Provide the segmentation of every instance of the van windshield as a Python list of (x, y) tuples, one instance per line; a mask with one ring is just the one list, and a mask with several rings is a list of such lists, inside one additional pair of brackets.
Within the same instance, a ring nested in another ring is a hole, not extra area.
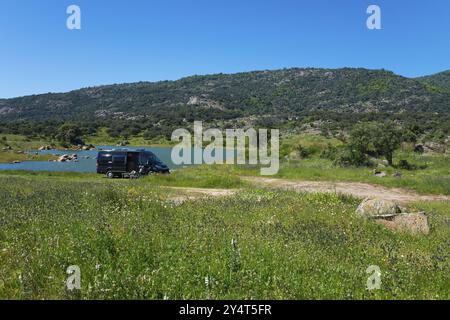
[(162, 162), (157, 156), (150, 152), (145, 152), (144, 155), (144, 161), (145, 163), (149, 162), (151, 163), (160, 165), (163, 164)]

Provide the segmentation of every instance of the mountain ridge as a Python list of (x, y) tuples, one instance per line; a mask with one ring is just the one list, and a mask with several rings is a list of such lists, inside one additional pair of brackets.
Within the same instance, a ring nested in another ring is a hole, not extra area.
[(50, 135), (54, 127), (68, 122), (77, 123), (91, 131), (106, 126), (111, 134), (124, 136), (146, 131), (148, 136), (169, 136), (174, 129), (197, 120), (219, 127), (232, 126), (274, 127), (295, 130), (306, 124), (317, 123), (334, 123), (335, 128), (343, 127), (350, 128), (355, 122), (390, 119), (416, 123), (432, 128), (450, 118), (450, 90), (435, 83), (433, 78), (407, 78), (386, 70), (372, 70), (361, 68), (326, 69), (322, 68), (292, 68), (286, 69), (245, 72), (230, 74), (196, 75), (168, 81), (127, 83), (83, 88), (65, 93), (51, 93), (0, 100), (0, 127), (8, 128), (7, 132), (32, 132), (45, 129)]
[(39, 96), (50, 95), (66, 94), (84, 90), (106, 87), (120, 86), (125, 85), (152, 84), (155, 84), (167, 82), (175, 82), (195, 77), (201, 77), (225, 75), (225, 76), (252, 73), (275, 72), (285, 70), (326, 70), (342, 70), (346, 69), (353, 70), (381, 71), (385, 71), (406, 79), (419, 80), (434, 80), (435, 77), (443, 76), (450, 77), (450, 69), (428, 75), (413, 77), (403, 76), (395, 73), (395, 72), (383, 69), (371, 69), (360, 67), (327, 68), (307, 67), (291, 67), (293, 68), (270, 69), (264, 69), (249, 71), (245, 71), (230, 73), (195, 74), (171, 80), (167, 80), (145, 81), (147, 80), (128, 82), (106, 84), (87, 86), (65, 91), (52, 91), (48, 92), (27, 94), (13, 97), (4, 98), (0, 97), (0, 101)]
[(418, 79), (429, 82), (430, 83), (439, 87), (446, 89), (450, 91), (450, 69), (446, 71), (440, 72), (432, 75), (420, 77)]

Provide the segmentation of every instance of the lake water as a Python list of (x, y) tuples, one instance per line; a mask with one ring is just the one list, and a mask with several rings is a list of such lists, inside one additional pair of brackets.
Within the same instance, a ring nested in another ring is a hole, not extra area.
[[(97, 150), (81, 151), (59, 150), (50, 150), (40, 151), (34, 150), (29, 153), (49, 154), (59, 156), (66, 154), (70, 155), (77, 154), (78, 158), (78, 162), (59, 162), (37, 161), (26, 161), (16, 164), (0, 164), (0, 170), (15, 170), (38, 171), (69, 172), (73, 172), (96, 173), (96, 158), (99, 150), (106, 150), (117, 149), (120, 147), (104, 146), (97, 146)], [(133, 150), (140, 149), (144, 149), (152, 152), (171, 169), (174, 169), (182, 167), (174, 164), (171, 159), (172, 148), (168, 147), (131, 147), (127, 146), (126, 149)], [(229, 150), (227, 151), (224, 150), (224, 158), (234, 157), (235, 153)], [(194, 151), (194, 147), (191, 151), (193, 157)]]
[[(0, 164), (0, 170), (16, 170), (39, 171), (80, 172), (90, 173), (88, 172), (96, 172), (96, 159), (99, 149), (110, 150), (119, 147), (103, 146), (98, 146), (96, 150), (82, 151), (59, 150), (31, 151), (32, 153), (49, 154), (60, 156), (66, 154), (72, 155), (73, 154), (77, 154), (79, 162), (59, 162), (37, 161), (27, 161), (16, 164)], [(164, 147), (127, 147), (126, 149), (132, 150), (135, 149), (145, 149), (152, 152), (173, 170), (178, 167), (171, 162), (171, 154), (172, 148)]]

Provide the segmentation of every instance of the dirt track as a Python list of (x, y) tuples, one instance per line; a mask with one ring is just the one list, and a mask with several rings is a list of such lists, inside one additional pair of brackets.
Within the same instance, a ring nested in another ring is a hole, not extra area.
[[(318, 182), (268, 178), (260, 177), (241, 177), (242, 180), (249, 182), (259, 187), (267, 187), (304, 192), (330, 192), (349, 195), (359, 198), (377, 197), (402, 203), (406, 203), (416, 201), (450, 201), (450, 197), (443, 195), (426, 195), (403, 189), (397, 188), (389, 188), (381, 186), (364, 183), (352, 182), (328, 182), (322, 181)], [(178, 194), (170, 197), (171, 201), (179, 203), (204, 197), (219, 197), (228, 196), (236, 194), (239, 190), (235, 189), (218, 189), (202, 188), (180, 187), (166, 187), (167, 189), (177, 191)]]
[(449, 196), (441, 195), (425, 195), (416, 193), (408, 190), (396, 188), (389, 188), (365, 183), (349, 182), (329, 182), (321, 181), (321, 182), (278, 179), (259, 177), (240, 177), (246, 181), (252, 183), (258, 186), (262, 186), (293, 190), (301, 192), (335, 192), (341, 194), (351, 195), (358, 198), (379, 197), (388, 200), (392, 200), (400, 203), (404, 203), (416, 201), (446, 201), (450, 200)]
[(175, 202), (173, 203), (179, 204), (183, 203), (187, 201), (205, 197), (221, 197), (233, 195), (238, 191), (235, 189), (217, 189), (203, 188), (181, 187), (165, 187), (166, 189), (177, 191), (178, 194), (175, 196), (169, 196), (170, 201)]

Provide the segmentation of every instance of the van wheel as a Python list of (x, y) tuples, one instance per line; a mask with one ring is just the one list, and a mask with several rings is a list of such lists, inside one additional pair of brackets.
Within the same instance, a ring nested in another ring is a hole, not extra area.
[(113, 179), (114, 177), (114, 173), (110, 171), (109, 170), (106, 174), (106, 177), (109, 179)]

